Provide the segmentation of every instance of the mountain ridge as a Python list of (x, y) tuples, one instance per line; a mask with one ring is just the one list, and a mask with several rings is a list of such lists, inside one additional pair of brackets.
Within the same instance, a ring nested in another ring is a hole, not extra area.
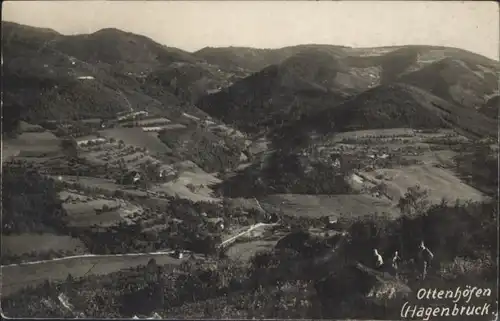
[[(424, 90), (451, 103), (467, 107), (479, 112), (485, 112), (488, 117), (495, 115), (490, 98), (498, 94), (498, 76), (500, 64), (483, 56), (460, 49), (434, 46), (398, 46), (374, 48), (357, 48), (329, 45), (302, 45), (273, 49), (261, 49), (242, 47), (215, 48), (207, 47), (192, 53), (160, 44), (147, 37), (111, 28), (102, 29), (90, 34), (65, 36), (53, 30), (31, 27), (3, 21), (2, 25), (8, 29), (4, 33), (3, 50), (5, 59), (4, 77), (11, 80), (5, 88), (4, 106), (20, 106), (25, 121), (57, 114), (71, 118), (94, 101), (107, 108), (102, 109), (104, 116), (129, 109), (131, 104), (137, 108), (170, 109), (188, 108), (194, 111), (200, 108), (207, 113), (251, 132), (270, 132), (287, 122), (306, 118), (318, 111), (336, 106), (378, 86), (402, 83)], [(95, 109), (84, 117), (99, 117), (99, 109)], [(72, 88), (77, 95), (70, 95), (59, 87)], [(207, 52), (221, 64), (215, 64), (205, 57)], [(82, 81), (77, 77), (93, 77), (95, 81)], [(265, 56), (257, 63), (251, 61), (260, 54)], [(22, 90), (18, 86), (23, 83), (32, 84)], [(39, 112), (32, 106), (43, 106)], [(75, 107), (64, 107), (68, 102)], [(241, 64), (251, 66), (247, 70)]]

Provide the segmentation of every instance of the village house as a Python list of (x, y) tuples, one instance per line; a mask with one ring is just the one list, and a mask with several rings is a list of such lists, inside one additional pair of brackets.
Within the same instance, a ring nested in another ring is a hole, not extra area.
[(330, 229), (335, 229), (339, 228), (339, 221), (337, 217), (335, 216), (327, 216), (325, 217), (324, 218), (325, 228)]
[(216, 217), (218, 218), (208, 218), (207, 221), (209, 225), (209, 227), (215, 231), (223, 231), (225, 227), (224, 222), (224, 220), (220, 217)]
[(98, 137), (95, 136), (95, 137), (84, 136), (77, 139), (76, 140), (78, 146), (86, 146), (92, 144), (100, 144), (106, 142), (106, 138)]
[(125, 185), (137, 184), (141, 182), (142, 177), (140, 173), (137, 171), (133, 170), (126, 173), (126, 174), (122, 176), (118, 183)]
[(181, 250), (175, 250), (173, 254), (173, 258), (174, 257), (178, 259), (182, 259), (183, 258), (183, 254)]

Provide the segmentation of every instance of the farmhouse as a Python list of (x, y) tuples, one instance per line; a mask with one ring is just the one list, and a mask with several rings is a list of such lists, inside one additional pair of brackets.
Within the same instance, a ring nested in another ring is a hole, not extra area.
[(183, 258), (183, 254), (185, 254), (180, 250), (175, 250), (172, 254), (173, 257), (178, 259), (182, 259)]
[(327, 216), (324, 218), (325, 226), (328, 229), (334, 229), (339, 227), (339, 221), (337, 217), (333, 216)]
[(123, 175), (119, 181), (119, 183), (125, 185), (134, 184), (138, 184), (142, 178), (142, 175), (137, 171), (133, 170)]
[(221, 217), (217, 217), (215, 218), (208, 218), (207, 220), (211, 228), (217, 231), (221, 231), (224, 230), (225, 226), (224, 225), (224, 221)]
[(170, 166), (166, 165), (162, 165), (158, 170), (158, 178), (162, 181), (166, 181), (175, 178), (176, 174), (176, 172), (174, 168)]
[(279, 221), (279, 217), (276, 213), (272, 212), (273, 213), (265, 213), (265, 219), (267, 223), (277, 223)]
[(83, 136), (85, 137), (81, 137), (76, 140), (78, 146), (84, 146), (94, 144), (100, 144), (106, 142), (106, 139), (101, 137), (95, 137)]

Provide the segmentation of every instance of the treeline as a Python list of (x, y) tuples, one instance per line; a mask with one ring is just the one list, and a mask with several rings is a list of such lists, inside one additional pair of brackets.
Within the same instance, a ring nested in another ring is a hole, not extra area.
[(249, 167), (242, 172), (224, 181), (218, 186), (218, 190), (224, 195), (231, 197), (252, 197), (262, 195), (281, 193), (304, 194), (346, 194), (352, 192), (351, 188), (346, 179), (351, 170), (347, 167), (336, 168), (328, 164), (320, 162), (313, 162), (306, 158), (302, 159), (298, 156), (294, 154), (283, 153), (278, 150), (266, 160), (262, 170), (260, 165), (254, 165)]

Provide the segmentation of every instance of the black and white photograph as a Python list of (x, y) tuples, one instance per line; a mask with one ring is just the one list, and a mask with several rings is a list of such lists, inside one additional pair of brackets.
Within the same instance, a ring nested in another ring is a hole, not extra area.
[(268, 319), (498, 321), (498, 179), (500, 80), (500, 7), (493, 1), (6, 1), (2, 3), (1, 240), (1, 312), (3, 318), (90, 319)]

